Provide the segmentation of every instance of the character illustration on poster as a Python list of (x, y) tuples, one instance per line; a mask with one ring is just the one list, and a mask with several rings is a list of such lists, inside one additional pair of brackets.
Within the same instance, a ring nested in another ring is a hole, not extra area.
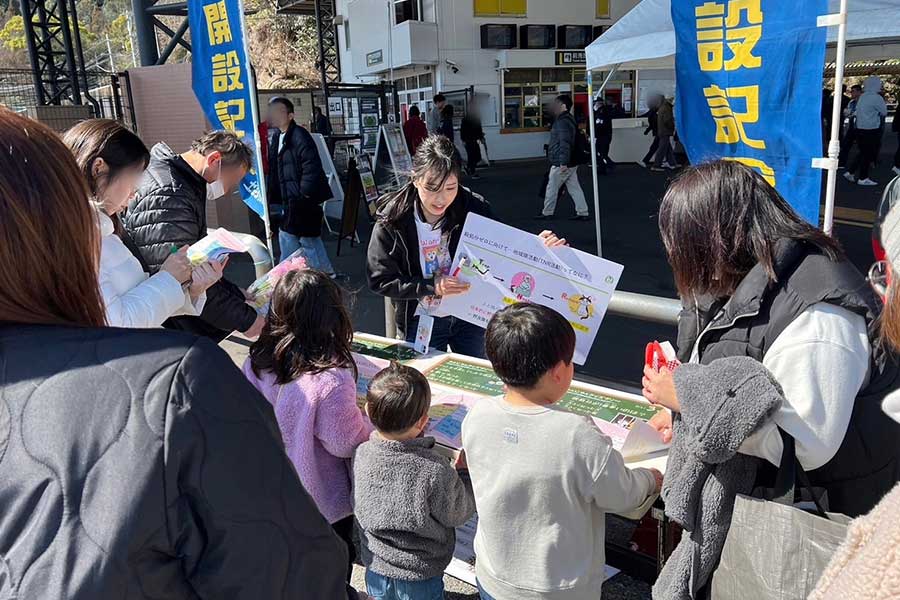
[(520, 300), (530, 298), (535, 291), (536, 283), (534, 276), (529, 273), (520, 272), (512, 277), (510, 288), (511, 292)]
[(567, 298), (568, 305), (571, 312), (577, 316), (582, 320), (586, 320), (592, 317), (594, 314), (593, 297), (581, 294), (576, 294)]

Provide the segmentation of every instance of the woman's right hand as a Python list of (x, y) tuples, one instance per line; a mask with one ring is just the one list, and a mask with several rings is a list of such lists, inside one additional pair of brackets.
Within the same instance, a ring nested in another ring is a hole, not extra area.
[(187, 257), (188, 246), (186, 244), (176, 252), (168, 256), (159, 269), (165, 271), (172, 275), (179, 283), (183, 284), (191, 281), (192, 269), (190, 261)]
[(664, 409), (657, 412), (648, 422), (649, 425), (655, 429), (659, 433), (663, 443), (670, 443), (673, 436), (673, 429), (672, 414), (668, 409)]
[(470, 284), (453, 277), (439, 277), (435, 279), (435, 294), (440, 297), (457, 295), (465, 293), (470, 289)]

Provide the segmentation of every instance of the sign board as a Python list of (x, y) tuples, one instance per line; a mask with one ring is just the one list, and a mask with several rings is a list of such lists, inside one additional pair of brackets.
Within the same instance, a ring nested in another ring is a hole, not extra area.
[(360, 98), (359, 103), (362, 139), (361, 150), (365, 152), (372, 152), (376, 149), (379, 133), (380, 120), (379, 115), (379, 102), (378, 98), (372, 97)]
[(550, 307), (565, 317), (574, 329), (576, 336), (575, 362), (581, 365), (585, 362), (623, 269), (621, 265), (569, 247), (547, 248), (539, 237), (470, 212), (467, 218), (451, 269), (452, 275), (472, 285), (467, 293), (443, 298), (440, 307), (440, 315), (451, 315), (485, 328), (492, 315), (506, 306), (520, 302), (534, 302)]
[(341, 98), (329, 98), (328, 103), (328, 110), (331, 115), (339, 115), (343, 113), (343, 103)]
[(374, 51), (366, 54), (366, 61), (368, 68), (383, 63), (383, 51), (379, 49), (379, 50)]
[(323, 134), (311, 134), (316, 144), (321, 162), (333, 197), (324, 203), (324, 209), (326, 222), (328, 218), (341, 219), (344, 200), (344, 192), (326, 141)]
[(373, 172), (370, 166), (368, 156), (360, 154), (358, 158), (358, 168), (360, 180), (367, 208), (370, 216), (374, 217), (377, 209), (377, 201), (379, 197), (379, 193)]
[(412, 159), (401, 126), (396, 124), (385, 124), (380, 127), (380, 133), (377, 139), (374, 169), (375, 173), (386, 168), (390, 169), (390, 174), (398, 186), (406, 183), (412, 170)]
[(555, 53), (555, 64), (559, 66), (576, 65), (586, 65), (586, 53), (582, 50), (566, 50), (562, 51), (558, 50)]

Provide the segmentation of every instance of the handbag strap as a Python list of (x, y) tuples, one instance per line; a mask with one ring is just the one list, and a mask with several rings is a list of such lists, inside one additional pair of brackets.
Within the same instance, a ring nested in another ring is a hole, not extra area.
[(807, 490), (815, 505), (818, 516), (828, 519), (829, 518), (814, 490), (808, 475), (799, 463), (796, 456), (796, 446), (795, 439), (780, 427), (778, 428), (783, 444), (783, 448), (781, 460), (775, 482), (772, 501), (789, 506), (793, 506), (796, 495), (796, 485), (798, 478), (801, 486)]

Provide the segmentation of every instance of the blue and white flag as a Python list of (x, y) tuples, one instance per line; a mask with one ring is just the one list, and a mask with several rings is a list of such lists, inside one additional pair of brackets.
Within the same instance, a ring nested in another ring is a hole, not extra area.
[(188, 0), (188, 7), (192, 52), (192, 84), (194, 92), (207, 118), (215, 128), (235, 131), (253, 151), (254, 166), (241, 183), (241, 194), (245, 203), (262, 218), (265, 218), (264, 200), (261, 196), (260, 176), (262, 172), (257, 152), (258, 130), (254, 115), (255, 109), (254, 88), (251, 81), (250, 66), (244, 36), (243, 6), (241, 0)]
[(759, 171), (802, 216), (814, 225), (818, 224), (821, 188), (821, 171), (811, 166), (811, 160), (823, 154), (821, 108), (826, 29), (817, 26), (817, 16), (827, 13), (828, 0), (678, 0), (671, 3), (676, 35), (676, 123), (680, 139), (692, 164), (720, 158), (737, 160)]

